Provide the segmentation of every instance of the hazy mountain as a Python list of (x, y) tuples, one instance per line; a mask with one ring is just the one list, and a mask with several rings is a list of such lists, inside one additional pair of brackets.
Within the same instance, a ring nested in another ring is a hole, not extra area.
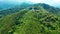
[[(12, 8), (8, 8), (0, 11), (0, 15), (1, 15), (5, 16), (19, 11), (23, 9), (29, 9), (29, 7), (34, 7), (39, 8), (41, 6), (42, 7), (46, 10), (52, 13), (60, 16), (60, 9), (49, 5), (48, 4), (40, 3), (36, 4), (32, 4), (24, 2), (25, 3), (22, 3), (19, 5), (14, 6), (13, 4), (14, 7), (9, 6)], [(0, 16), (0, 17), (1, 17), (2, 16)]]
[(3, 9), (15, 6), (15, 4), (8, 3), (4, 2), (0, 2), (0, 10)]
[(6, 9), (16, 6), (26, 3), (24, 4), (28, 3), (26, 4), (32, 4), (29, 2), (23, 2), (19, 3), (15, 2), (17, 3), (13, 2), (0, 2), (0, 10), (5, 9)]
[(23, 9), (26, 9), (32, 5), (33, 4), (26, 3), (22, 3), (19, 5), (17, 5), (13, 7), (10, 6), (10, 8), (5, 8), (7, 9), (0, 10), (0, 17), (8, 15), (13, 13), (18, 12)]

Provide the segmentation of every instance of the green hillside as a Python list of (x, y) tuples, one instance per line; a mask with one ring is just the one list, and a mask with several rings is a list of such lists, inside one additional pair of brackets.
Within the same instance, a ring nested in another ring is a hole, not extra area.
[(44, 8), (40, 7), (33, 10), (34, 9), (26, 9), (20, 10), (20, 11), (6, 16), (0, 19), (0, 34), (60, 34), (60, 17), (58, 17), (58, 16), (53, 14), (48, 11), (47, 12)]
[(59, 8), (52, 6), (51, 6), (47, 4), (41, 3), (36, 4), (32, 5), (36, 7), (41, 6), (46, 10), (50, 12), (59, 16), (60, 16), (60, 8)]

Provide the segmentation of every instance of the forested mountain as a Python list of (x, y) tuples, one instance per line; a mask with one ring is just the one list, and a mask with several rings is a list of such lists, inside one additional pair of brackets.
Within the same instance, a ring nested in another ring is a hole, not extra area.
[(41, 3), (37, 3), (39, 4), (34, 4), (34, 6), (41, 6), (46, 10), (52, 13), (59, 15), (60, 13), (60, 9), (49, 5), (47, 4)]
[[(4, 15), (4, 17), (0, 18), (0, 34), (60, 34), (60, 18), (57, 13), (59, 13), (60, 11), (60, 9), (58, 8), (53, 7), (46, 4), (41, 4), (27, 5), (26, 4), (21, 7), (19, 5), (18, 7), (16, 6), (15, 8), (7, 9), (0, 11), (0, 15)], [(26, 6), (25, 7), (25, 5), (26, 5)]]
[(44, 8), (46, 10), (50, 12), (59, 16), (60, 16), (60, 9), (49, 5), (47, 4), (41, 3), (35, 4), (23, 3), (20, 5), (14, 6), (14, 7), (2, 10), (0, 10), (0, 17), (8, 15), (19, 11), (23, 9), (29, 9), (30, 7), (34, 7), (39, 8), (40, 6)]
[(23, 3), (22, 4), (9, 8), (2, 10), (0, 10), (0, 18), (7, 15), (17, 12), (21, 11), (20, 10), (28, 8), (30, 5), (31, 7), (31, 4)]

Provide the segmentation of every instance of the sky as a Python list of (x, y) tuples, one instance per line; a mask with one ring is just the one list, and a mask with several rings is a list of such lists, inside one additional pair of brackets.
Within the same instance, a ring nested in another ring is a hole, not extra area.
[(60, 6), (60, 0), (0, 0), (0, 2), (11, 2), (11, 3), (15, 2), (19, 3), (24, 2), (28, 2), (39, 3), (44, 3), (48, 4), (52, 6)]

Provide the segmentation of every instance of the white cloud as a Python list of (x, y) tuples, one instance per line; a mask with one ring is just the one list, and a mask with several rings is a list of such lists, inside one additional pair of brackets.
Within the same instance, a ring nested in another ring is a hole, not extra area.
[(15, 2), (19, 3), (24, 2), (30, 2), (28, 1), (35, 3), (44, 3), (54, 6), (52, 5), (57, 5), (58, 4), (59, 5), (60, 4), (60, 0), (0, 0), (0, 2), (4, 1), (5, 2)]
[(40, 3), (40, 0), (26, 0), (28, 1), (36, 3)]
[(59, 1), (60, 3), (60, 0), (53, 0), (53, 1), (58, 3)]
[(36, 3), (41, 3), (39, 2), (43, 3), (47, 3), (46, 2), (48, 3), (51, 2), (56, 3), (60, 2), (60, 0), (0, 0), (1, 1), (7, 1), (18, 2), (23, 2), (28, 1)]
[(48, 4), (52, 6), (60, 5), (60, 0), (26, 0), (29, 1), (36, 3), (44, 3)]

